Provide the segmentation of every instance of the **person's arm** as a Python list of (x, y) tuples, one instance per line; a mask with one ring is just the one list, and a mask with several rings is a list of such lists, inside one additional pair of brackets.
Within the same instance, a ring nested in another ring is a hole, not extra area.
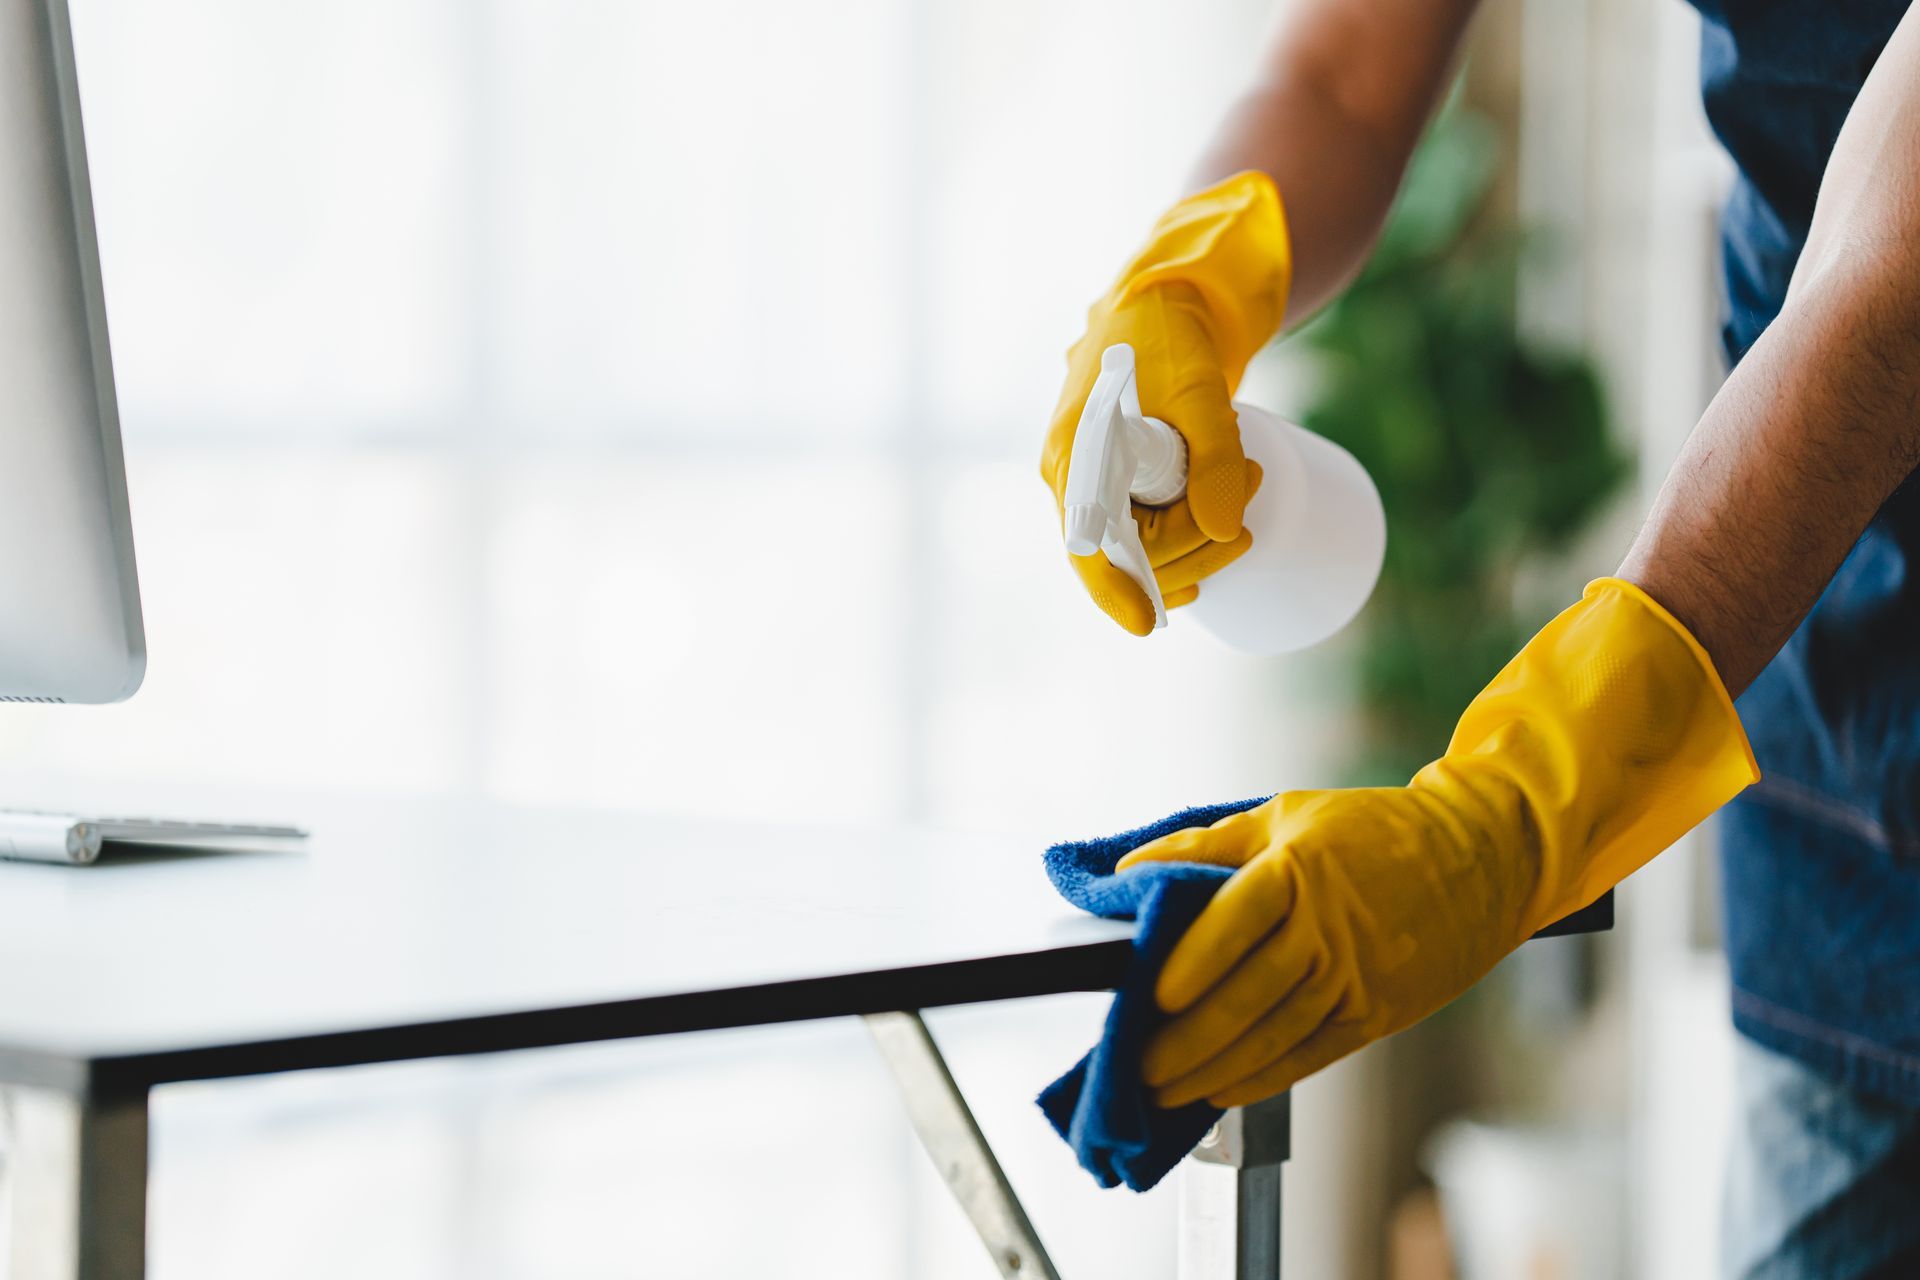
[(1161, 1105), (1239, 1105), (1273, 1094), (1371, 1041), (1410, 1025), (1455, 998), (1535, 930), (1598, 897), (1759, 776), (1730, 697), (1749, 684), (1805, 616), (1873, 514), (1920, 463), (1920, 14), (1908, 12), (1850, 112), (1824, 179), (1812, 232), (1782, 312), (1708, 409), (1676, 464), (1616, 579), (1602, 580), (1532, 639), (1466, 709), (1445, 752), (1404, 787), (1285, 793), (1207, 828), (1169, 835), (1123, 858), (1122, 870), (1160, 861), (1204, 861), (1238, 868), (1165, 961), (1155, 993), (1172, 1020), (1154, 1036), (1141, 1066)]
[[(1414, 145), (1446, 83), (1475, 0), (1297, 0), (1283, 15), (1255, 82), (1236, 105), (1204, 156), (1192, 191), (1158, 220), (1146, 243), (1089, 311), (1087, 330), (1069, 352), (1067, 377), (1046, 434), (1040, 468), (1061, 513), (1075, 432), (1105, 349), (1120, 342), (1135, 348), (1141, 411), (1173, 426), (1187, 444), (1187, 495), (1169, 506), (1137, 509), (1141, 542), (1167, 609), (1193, 601), (1207, 578), (1248, 550), (1244, 509), (1261, 478), (1242, 450), (1232, 396), (1250, 358), (1278, 332), (1286, 314), (1305, 318), (1356, 273), (1379, 232)], [(1125, 629), (1141, 636), (1153, 631), (1157, 616), (1147, 592), (1099, 551), (1068, 557), (1090, 598)]]
[(1785, 307), (1715, 398), (1670, 473), (1619, 573), (1661, 602), (1700, 640), (1731, 693), (1742, 691), (1793, 633), (1880, 505), (1920, 463), (1920, 11), (1907, 12), (1845, 122), (1822, 184), (1809, 241), (1798, 263)]
[(1256, 80), (1236, 102), (1197, 164), (1190, 189), (1198, 190), (1240, 171), (1255, 170), (1269, 174), (1285, 203), (1294, 264), (1289, 314), (1302, 320), (1334, 297), (1358, 272), (1377, 237), (1419, 137), (1452, 76), (1464, 33), (1479, 0), (1298, 0), (1284, 11), (1263, 55)]

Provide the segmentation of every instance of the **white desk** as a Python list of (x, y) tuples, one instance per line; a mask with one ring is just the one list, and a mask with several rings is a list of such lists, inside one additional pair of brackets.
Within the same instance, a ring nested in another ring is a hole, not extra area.
[[(1047, 1278), (1054, 1272), (916, 1012), (927, 1007), (1114, 987), (1130, 957), (1132, 925), (1091, 919), (1067, 907), (1046, 882), (1034, 842), (953, 835), (792, 830), (440, 804), (342, 801), (272, 815), (311, 825), (316, 837), (298, 852), (109, 854), (90, 868), (0, 862), (0, 1098), (10, 1123), (5, 1180), (14, 1202), (10, 1280), (139, 1280), (144, 1275), (148, 1091), (173, 1082), (529, 1048), (832, 1016), (865, 1015), (903, 1091), (911, 1119), (1004, 1275)], [(1183, 1201), (1182, 1278), (1278, 1276), (1280, 1166), (1287, 1156), (1288, 1104), (1285, 1098), (1231, 1114), (1194, 1156)], [(1549, 933), (1606, 928), (1611, 897)]]
[[(14, 1280), (136, 1280), (144, 1271), (147, 1091), (170, 1082), (526, 1048), (809, 1018), (886, 1012), (1113, 986), (1129, 957), (1131, 926), (1084, 918), (1054, 896), (1031, 843), (928, 834), (812, 832), (449, 806), (343, 804), (337, 811), (288, 814), (316, 831), (300, 852), (140, 855), (112, 851), (90, 868), (0, 862), (0, 1074), (14, 1121), (8, 1171), (14, 1197)], [(911, 1056), (913, 1023), (891, 1033), (909, 1037), (907, 1069), (925, 1084), (939, 1059)], [(941, 1098), (936, 1080), (930, 1103), (950, 1123), (959, 1095)]]

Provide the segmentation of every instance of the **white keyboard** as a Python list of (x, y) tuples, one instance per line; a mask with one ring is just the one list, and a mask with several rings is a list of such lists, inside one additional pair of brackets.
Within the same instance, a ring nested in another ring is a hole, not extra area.
[(277, 841), (305, 839), (307, 831), (289, 826), (195, 822), (138, 817), (107, 817), (25, 811), (0, 811), (0, 858), (83, 865), (96, 861), (105, 842), (147, 845), (219, 846), (238, 841)]

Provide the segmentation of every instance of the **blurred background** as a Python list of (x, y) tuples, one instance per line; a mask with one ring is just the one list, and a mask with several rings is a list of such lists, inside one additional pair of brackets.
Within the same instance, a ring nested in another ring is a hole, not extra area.
[[(1358, 624), (1323, 652), (1270, 662), (1231, 655), (1184, 627), (1132, 641), (1081, 598), (1036, 470), (1040, 433), (1085, 309), (1161, 210), (1250, 66), (1273, 11), (1267, 0), (725, 0), (341, 0), (322, 6), (72, 0), (149, 631), (149, 679), (117, 708), (9, 708), (0, 722), (0, 787), (14, 802), (298, 817), (303, 798), (356, 794), (707, 817), (838, 826), (933, 825), (1051, 839), (1108, 832), (1193, 804), (1405, 773), (1440, 748), (1458, 707), (1536, 625), (1617, 560), (1648, 493), (1717, 383), (1714, 209), (1727, 176), (1696, 105), (1696, 20), (1675, 0), (1491, 0), (1456, 97), (1419, 161), (1378, 263), (1350, 298), (1260, 361), (1242, 394), (1343, 440), (1381, 481), (1393, 540), (1382, 591)], [(987, 1277), (991, 1265), (919, 1153), (859, 1026), (836, 1023), (160, 1091), (155, 1100), (155, 1277)], [(1729, 1034), (1705, 859), (1682, 847), (1631, 882), (1610, 937), (1534, 945), (1452, 1010), (1302, 1086), (1286, 1195), (1290, 1276), (1695, 1277), (1711, 1270)], [(1096, 1036), (1103, 996), (940, 1012), (933, 1025), (1065, 1275), (1170, 1275), (1175, 1193), (1098, 1192), (1029, 1101)], [(1062, 753), (1071, 737), (1123, 745), (1154, 725), (1152, 752)]]

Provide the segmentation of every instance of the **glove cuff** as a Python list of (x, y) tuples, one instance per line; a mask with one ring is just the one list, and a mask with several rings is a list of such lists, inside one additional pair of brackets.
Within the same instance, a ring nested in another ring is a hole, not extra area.
[(1681, 641), (1696, 662), (1705, 685), (1717, 704), (1731, 735), (1729, 746), (1743, 760), (1747, 776), (1743, 786), (1759, 781), (1760, 773), (1757, 761), (1738, 715), (1735, 702), (1718, 673), (1710, 655), (1686, 626), (1636, 583), (1618, 577), (1605, 577), (1591, 581), (1583, 593), (1583, 602), (1605, 593), (1616, 592), (1631, 599), (1665, 626)]
[(1111, 293), (1119, 301), (1165, 285), (1188, 285), (1197, 292), (1212, 323), (1217, 352), (1231, 382), (1236, 382), (1248, 362), (1282, 327), (1291, 280), (1291, 253), (1282, 202), (1270, 176), (1248, 169), (1178, 202), (1158, 220), (1145, 246), (1125, 268)]
[(1461, 718), (1443, 761), (1480, 773), (1495, 773), (1518, 792), (1528, 847), (1514, 852), (1537, 857), (1536, 878), (1519, 920), (1521, 938), (1589, 903), (1662, 851), (1760, 776), (1733, 703), (1705, 651), (1687, 629), (1635, 584), (1608, 577), (1591, 583), (1580, 601), (1553, 620), (1497, 675)]

